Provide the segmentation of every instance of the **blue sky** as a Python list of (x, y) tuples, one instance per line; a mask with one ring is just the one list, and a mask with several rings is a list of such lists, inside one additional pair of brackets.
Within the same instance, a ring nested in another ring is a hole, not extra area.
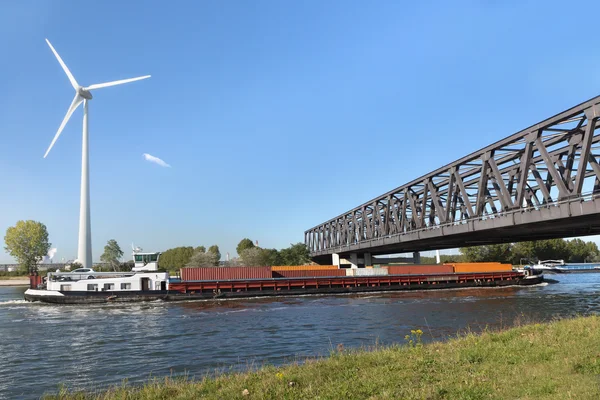
[[(596, 48), (597, 29), (592, 20), (600, 8), (598, 1), (567, 8), (559, 1), (491, 1), (419, 2), (377, 1), (367, 7), (360, 1), (252, 1), (203, 2), (10, 0), (0, 3), (0, 134), (0, 234), (21, 218), (45, 222), (58, 259), (76, 257), (78, 223), (82, 109), (75, 113), (47, 159), (42, 158), (71, 101), (74, 92), (43, 38), (49, 39), (82, 85), (151, 74), (152, 79), (97, 91), (90, 105), (91, 204), (94, 260), (98, 259), (107, 240), (114, 238), (127, 250), (132, 242), (148, 250), (163, 250), (180, 245), (219, 245), (222, 253), (234, 254), (236, 245), (244, 236), (259, 241), (260, 246), (280, 248), (302, 240), (304, 230), (440, 166), (600, 93), (600, 54)], [(173, 168), (162, 168), (143, 160), (143, 152), (165, 159)], [(0, 263), (13, 260), (0, 249)]]

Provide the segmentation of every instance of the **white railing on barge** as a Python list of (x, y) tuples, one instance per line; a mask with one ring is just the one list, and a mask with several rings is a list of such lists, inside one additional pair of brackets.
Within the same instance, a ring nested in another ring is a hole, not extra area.
[(99, 279), (114, 278), (129, 277), (139, 273), (137, 272), (105, 272), (92, 271), (84, 273), (62, 272), (50, 272), (47, 274), (48, 280), (54, 281), (59, 280), (72, 281), (76, 281), (88, 279)]
[(62, 291), (125, 291), (134, 290), (141, 291), (168, 290), (169, 278), (169, 274), (164, 272), (136, 272), (132, 271), (128, 272), (103, 272), (92, 271), (84, 273), (62, 272), (56, 272), (48, 273), (45, 285), (46, 290)]

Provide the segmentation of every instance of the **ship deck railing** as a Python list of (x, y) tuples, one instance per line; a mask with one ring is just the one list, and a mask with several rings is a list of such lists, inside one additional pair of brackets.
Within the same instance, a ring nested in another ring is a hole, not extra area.
[(139, 273), (130, 271), (126, 272), (105, 272), (91, 271), (84, 273), (62, 272), (50, 272), (47, 274), (48, 280), (53, 281), (76, 281), (90, 279), (98, 279), (113, 278), (130, 277)]

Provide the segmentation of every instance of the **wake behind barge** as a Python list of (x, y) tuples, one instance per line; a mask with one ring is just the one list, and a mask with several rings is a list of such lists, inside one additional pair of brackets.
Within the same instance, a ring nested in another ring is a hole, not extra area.
[[(543, 283), (543, 275), (529, 275), (527, 271), (457, 272), (450, 266), (418, 266), (386, 270), (384, 275), (374, 275), (385, 270), (375, 268), (371, 272), (365, 269), (352, 271), (336, 269), (306, 270), (291, 272), (287, 269), (277, 272), (269, 267), (199, 268), (182, 270), (182, 279), (171, 279), (168, 273), (158, 271), (158, 253), (133, 254), (137, 265), (131, 272), (111, 273), (88, 270), (84, 272), (61, 272), (49, 273), (46, 282), (42, 283), (39, 276), (31, 276), (31, 288), (24, 293), (25, 300), (61, 304), (79, 304), (157, 301), (211, 300), (273, 296), (318, 295), (394, 291), (423, 290), (480, 287), (525, 286)], [(359, 276), (341, 276), (354, 273)], [(297, 276), (314, 274), (319, 276)]]

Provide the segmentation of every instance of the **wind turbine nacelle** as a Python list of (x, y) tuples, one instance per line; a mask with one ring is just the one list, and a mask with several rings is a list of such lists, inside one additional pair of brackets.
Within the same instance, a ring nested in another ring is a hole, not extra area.
[(79, 87), (77, 91), (79, 95), (85, 99), (90, 100), (93, 98), (91, 92), (82, 87)]

